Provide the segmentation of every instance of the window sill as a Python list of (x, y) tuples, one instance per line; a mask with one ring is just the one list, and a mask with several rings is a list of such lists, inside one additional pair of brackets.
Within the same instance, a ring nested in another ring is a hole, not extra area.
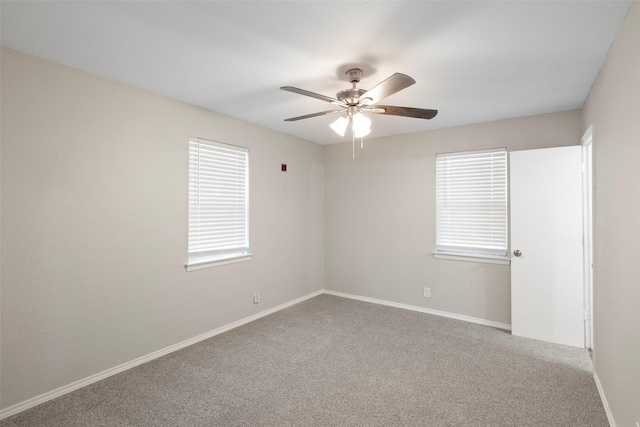
[(462, 254), (454, 252), (448, 252), (438, 251), (434, 253), (434, 258), (441, 259), (460, 261), (494, 264), (505, 265), (510, 265), (510, 259), (506, 257), (501, 256), (497, 256), (477, 254)]
[(242, 262), (251, 260), (253, 254), (243, 254), (239, 255), (234, 255), (223, 258), (211, 259), (195, 260), (185, 265), (187, 272), (199, 270), (228, 264)]

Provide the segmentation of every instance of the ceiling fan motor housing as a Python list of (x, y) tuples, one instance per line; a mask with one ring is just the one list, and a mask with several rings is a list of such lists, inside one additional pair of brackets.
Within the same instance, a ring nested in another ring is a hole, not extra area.
[(350, 89), (342, 90), (336, 95), (337, 99), (349, 106), (362, 106), (370, 103), (372, 100), (369, 98), (359, 99), (367, 90), (356, 88), (356, 84), (361, 80), (363, 73), (362, 69), (356, 68), (353, 69), (350, 69), (345, 73), (350, 81), (354, 86)]
[(356, 88), (352, 88), (350, 89), (346, 89), (338, 92), (336, 96), (338, 100), (350, 106), (353, 106), (358, 104), (360, 96), (367, 92), (367, 90)]

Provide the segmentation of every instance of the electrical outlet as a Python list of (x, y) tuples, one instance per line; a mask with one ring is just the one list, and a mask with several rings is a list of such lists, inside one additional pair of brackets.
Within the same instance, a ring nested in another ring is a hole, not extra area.
[(258, 293), (254, 293), (254, 304), (258, 304), (260, 301), (260, 294)]
[(428, 298), (430, 298), (430, 288), (425, 287), (423, 290), (423, 297)]

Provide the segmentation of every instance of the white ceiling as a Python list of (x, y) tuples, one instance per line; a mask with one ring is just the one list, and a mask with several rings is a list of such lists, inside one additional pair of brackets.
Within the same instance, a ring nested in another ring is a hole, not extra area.
[(612, 1), (448, 1), (298, 1), (294, 2), (248, 1), (125, 1), (47, 2), (1, 1), (1, 41), (3, 45), (311, 141), (326, 145), (351, 139), (338, 137), (328, 126), (338, 115), (322, 116), (296, 122), (283, 122), (285, 118), (332, 109), (332, 104), (280, 90), (280, 86), (289, 85), (331, 96), (350, 86), (343, 73), (355, 64), (366, 72), (358, 87), (368, 89), (397, 71), (409, 75), (418, 83), (384, 100), (383, 104), (438, 109), (440, 113), (432, 120), (377, 115), (372, 118), (372, 138), (564, 110), (581, 107), (632, 2)]

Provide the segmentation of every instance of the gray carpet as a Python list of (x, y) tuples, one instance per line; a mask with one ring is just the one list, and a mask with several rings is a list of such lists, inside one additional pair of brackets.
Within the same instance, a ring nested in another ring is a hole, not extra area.
[(607, 419), (591, 374), (591, 363), (587, 351), (512, 336), (505, 331), (445, 318), (326, 295), (322, 295), (61, 397), (4, 420), (1, 426), (415, 426), (608, 426)]

